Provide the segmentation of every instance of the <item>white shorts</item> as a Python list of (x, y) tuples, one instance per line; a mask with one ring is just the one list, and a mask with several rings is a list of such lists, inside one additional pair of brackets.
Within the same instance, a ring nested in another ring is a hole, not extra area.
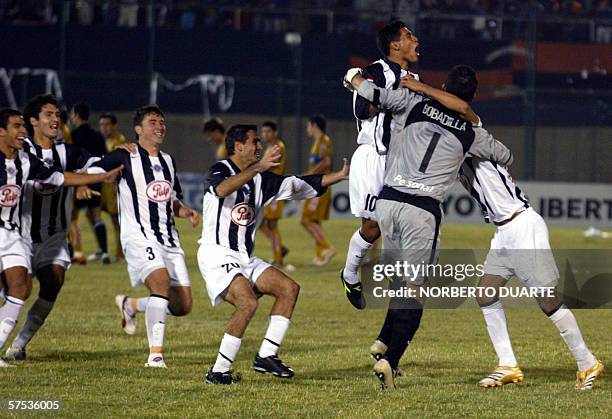
[(154, 271), (161, 268), (165, 268), (168, 272), (171, 281), (170, 286), (189, 286), (191, 285), (183, 251), (181, 247), (171, 247), (165, 246), (155, 241), (138, 239), (140, 240), (131, 240), (123, 245), (123, 249), (127, 263), (129, 276), (133, 287), (143, 284), (146, 278)]
[(11, 231), (0, 227), (0, 273), (10, 268), (20, 266), (26, 267), (29, 273), (31, 273), (30, 249), (26, 241), (22, 237), (18, 231)]
[(200, 245), (197, 255), (198, 263), (201, 272), (206, 284), (206, 288), (212, 305), (216, 306), (220, 304), (222, 300), (222, 295), (229, 286), (236, 275), (240, 274), (246, 278), (254, 286), (257, 280), (264, 271), (271, 265), (257, 257), (249, 257), (248, 254), (235, 251), (223, 246), (215, 245)]
[(532, 208), (528, 208), (507, 224), (498, 226), (491, 242), (491, 249), (488, 254), (483, 268), (486, 274), (498, 275), (506, 279), (515, 276), (527, 287), (554, 287), (558, 284), (559, 273), (550, 247), (548, 231), (546, 224), (542, 217)]
[(36, 273), (40, 268), (54, 264), (63, 267), (66, 271), (71, 265), (71, 260), (68, 247), (68, 238), (64, 232), (52, 235), (40, 243), (29, 243), (30, 250), (31, 264), (33, 272)]
[(379, 155), (374, 147), (367, 145), (360, 145), (355, 151), (351, 159), (351, 170), (349, 176), (349, 192), (351, 212), (354, 216), (361, 218), (367, 218), (377, 221), (376, 211), (376, 204), (379, 194), (383, 187), (386, 159), (386, 155)]

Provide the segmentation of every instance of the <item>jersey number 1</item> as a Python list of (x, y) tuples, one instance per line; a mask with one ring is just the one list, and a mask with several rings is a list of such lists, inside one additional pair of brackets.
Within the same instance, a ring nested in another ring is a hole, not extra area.
[(441, 135), (440, 133), (434, 133), (427, 149), (419, 168), (420, 173), (425, 173), (427, 168), (429, 164), (434, 151), (438, 143), (439, 139)]

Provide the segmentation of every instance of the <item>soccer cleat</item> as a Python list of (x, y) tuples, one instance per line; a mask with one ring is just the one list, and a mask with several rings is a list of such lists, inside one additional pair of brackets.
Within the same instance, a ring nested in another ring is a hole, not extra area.
[(373, 344), (371, 345), (370, 350), (371, 357), (378, 361), (382, 359), (386, 352), (388, 348), (386, 344), (379, 340), (375, 340)]
[(520, 367), (498, 366), (493, 372), (486, 377), (482, 379), (478, 383), (480, 387), (488, 388), (493, 387), (498, 387), (506, 384), (513, 383), (520, 383), (524, 380), (524, 375)]
[(7, 360), (23, 361), (26, 360), (26, 353), (25, 349), (21, 349), (17, 348), (9, 347), (6, 352), (4, 358)]
[(290, 251), (291, 250), (284, 246), (281, 247), (281, 252), (282, 258), (285, 258)]
[(16, 366), (9, 363), (6, 358), (0, 357), (0, 368), (12, 368), (16, 367)]
[(132, 316), (125, 310), (124, 306), (126, 301), (128, 297), (125, 295), (117, 295), (115, 298), (115, 302), (121, 313), (122, 318), (121, 325), (125, 333), (129, 335), (134, 335), (136, 332), (136, 316)]
[(87, 264), (87, 259), (82, 254), (80, 255), (74, 255), (76, 256), (72, 257), (71, 262), (72, 264), (85, 265)]
[(109, 253), (103, 253), (101, 257), (102, 264), (111, 264), (111, 259), (108, 254)]
[(95, 251), (97, 252), (91, 254), (87, 256), (87, 261), (92, 262), (90, 261), (94, 261), (102, 257), (103, 253), (101, 249), (99, 249)]
[(205, 384), (212, 384), (229, 385), (234, 384), (240, 380), (240, 375), (235, 376), (234, 378), (233, 373), (231, 370), (224, 372), (213, 372), (211, 368), (207, 373), (205, 377)]
[(273, 355), (263, 358), (257, 354), (254, 360), (253, 364), (253, 368), (256, 372), (263, 373), (268, 372), (277, 377), (284, 378), (292, 378), (294, 375), (294, 371), (284, 363), (277, 355)]
[(374, 365), (373, 370), (374, 374), (380, 381), (382, 390), (389, 389), (396, 389), (395, 379), (398, 374), (397, 371), (392, 368), (389, 363), (386, 359), (381, 359)]
[(578, 371), (577, 374), (576, 386), (574, 387), (578, 390), (591, 390), (593, 387), (595, 381), (599, 378), (603, 377), (604, 373), (604, 366), (602, 362), (597, 359), (595, 365), (589, 369), (585, 371)]
[(365, 300), (362, 293), (362, 286), (361, 282), (354, 284), (350, 284), (346, 282), (343, 276), (343, 268), (340, 273), (340, 277), (346, 296), (349, 301), (355, 308), (360, 310), (365, 308), (366, 304)]
[(163, 355), (160, 353), (153, 353), (155, 354), (150, 354), (147, 363), (143, 366), (147, 367), (156, 368), (167, 368), (167, 367), (164, 361)]

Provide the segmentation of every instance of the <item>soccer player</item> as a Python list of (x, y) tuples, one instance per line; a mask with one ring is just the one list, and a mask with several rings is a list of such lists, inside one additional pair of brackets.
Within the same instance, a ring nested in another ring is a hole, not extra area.
[(271, 295), (275, 300), (271, 310), (269, 326), (253, 364), (254, 371), (264, 373), (268, 372), (278, 377), (292, 378), (295, 372), (280, 360), (277, 354), (288, 329), (299, 291), (299, 285), (280, 270), (252, 255), (255, 243), (256, 231), (263, 217), (263, 208), (273, 200), (304, 199), (323, 194), (328, 186), (349, 177), (349, 165), (346, 159), (342, 171), (322, 175), (286, 176), (276, 175), (268, 170), (279, 166), (280, 152), (277, 146), (269, 147), (262, 158), (263, 149), (255, 125), (235, 125), (229, 129), (226, 140), (228, 159), (219, 161), (210, 168), (207, 177), (203, 202), (203, 230), (198, 253), (198, 263), (206, 284), (207, 291), (213, 307), (225, 301), (233, 305), (235, 310), (226, 328), (215, 363), (205, 376), (208, 384), (232, 384), (234, 380), (231, 369), (241, 345), (243, 335), (258, 306), (258, 296)]
[[(331, 188), (327, 188), (327, 191), (323, 195), (310, 199), (305, 200), (303, 204), (301, 219), (301, 224), (311, 235), (315, 241), (315, 256), (312, 261), (315, 266), (323, 266), (329, 263), (336, 253), (336, 249), (332, 246), (325, 236), (322, 224), (323, 221), (329, 219), (329, 214), (331, 202)], [(326, 120), (323, 115), (318, 114), (310, 117), (307, 127), (307, 135), (314, 140), (313, 144), (310, 151), (309, 166), (306, 175), (319, 174), (326, 174), (331, 172), (333, 152), (331, 139), (326, 133)]]
[[(73, 143), (78, 146), (88, 151), (92, 156), (101, 157), (107, 153), (105, 141), (101, 134), (93, 129), (89, 126), (90, 108), (87, 103), (82, 102), (74, 105), (72, 109), (70, 117), (72, 122), (75, 127), (71, 134)], [(111, 262), (108, 253), (107, 236), (105, 224), (101, 216), (101, 198), (97, 194), (90, 199), (75, 201), (75, 205), (71, 222), (78, 225), (78, 219), (81, 208), (87, 208), (86, 215), (95, 234), (99, 248), (95, 253), (88, 256), (88, 260), (92, 261), (100, 258), (103, 264), (108, 264)], [(93, 185), (92, 189), (99, 193), (101, 190), (101, 185)], [(75, 253), (75, 257), (83, 256)]]
[[(460, 181), (480, 206), (487, 222), (493, 222), (497, 229), (491, 241), (491, 249), (484, 263), (484, 275), (480, 280), (478, 287), (501, 288), (512, 276), (516, 276), (526, 287), (554, 288), (553, 296), (540, 296), (535, 298), (542, 310), (558, 329), (562, 338), (576, 361), (578, 369), (575, 389), (590, 390), (597, 379), (603, 375), (604, 365), (594, 356), (585, 343), (575, 317), (559, 298), (556, 291), (559, 274), (550, 246), (548, 230), (544, 220), (531, 206), (527, 198), (515, 182), (505, 166), (477, 157), (467, 157), (459, 171)], [(482, 310), (490, 338), (498, 357), (498, 367), (490, 374), (478, 382), (481, 387), (495, 387), (523, 381), (524, 375), (518, 364), (513, 351), (507, 327), (505, 312), (498, 295), (490, 297), (483, 296), (476, 299)], [(452, 92), (468, 103), (473, 99), (473, 92)], [(472, 123), (480, 123), (477, 117)]]
[[(384, 249), (402, 249), (405, 260), (412, 264), (433, 263), (437, 260), (440, 226), (442, 219), (441, 203), (444, 199), (447, 191), (454, 182), (466, 154), (488, 158), (505, 166), (512, 162), (512, 153), (481, 127), (476, 127), (461, 118), (473, 112), (467, 103), (446, 92), (431, 88), (409, 77), (417, 84), (424, 86), (419, 92), (407, 89), (391, 90), (379, 88), (362, 77), (359, 69), (350, 69), (345, 76), (345, 86), (358, 90), (358, 94), (390, 111), (395, 121), (403, 129), (392, 133), (386, 165), (383, 189), (380, 193), (376, 211), (383, 239)], [(384, 353), (374, 366), (374, 372), (381, 382), (382, 388), (395, 388), (395, 379), (399, 362), (409, 343), (418, 329), (422, 315), (422, 298), (391, 298), (383, 330)], [(455, 77), (458, 70), (454, 69), (449, 73), (446, 85), (448, 91), (475, 90), (476, 77)], [(395, 278), (393, 286), (401, 285), (417, 290), (428, 279), (422, 275), (406, 278)], [(432, 99), (425, 98), (421, 93), (429, 95)]]
[[(49, 191), (54, 187), (84, 185), (112, 179), (121, 168), (107, 174), (99, 175), (86, 175), (67, 172), (63, 173), (60, 166), (49, 166), (35, 155), (23, 150), (27, 133), (23, 116), (18, 110), (4, 109), (0, 111), (0, 269), (5, 289), (5, 303), (0, 309), (0, 348), (2, 348), (16, 325), (20, 313), (32, 289), (31, 273), (32, 269), (29, 246), (21, 234), (22, 193), (27, 181), (38, 180), (39, 191)], [(60, 285), (56, 281), (58, 277), (50, 272), (54, 268), (47, 268), (48, 275), (41, 282), (41, 295), (30, 311), (33, 316), (51, 309), (47, 306), (43, 307), (39, 300), (53, 294), (53, 289), (59, 290)], [(47, 106), (38, 116), (42, 121), (33, 117), (34, 124), (40, 124), (43, 131), (50, 135), (57, 135), (59, 115)], [(5, 359), (0, 358), (0, 367), (12, 366)], [(47, 237), (48, 231), (39, 231)], [(47, 280), (51, 281), (43, 286), (42, 282)], [(68, 258), (64, 254), (63, 263)]]
[(174, 158), (161, 150), (166, 134), (164, 114), (155, 104), (136, 109), (133, 124), (138, 142), (132, 153), (122, 149), (115, 150), (91, 166), (87, 172), (108, 171), (119, 166), (124, 166), (118, 185), (120, 202), (121, 240), (127, 263), (132, 286), (145, 285), (151, 293), (149, 297), (133, 298), (123, 295), (116, 296), (115, 301), (121, 313), (123, 330), (130, 335), (136, 332), (136, 313), (144, 311), (150, 353), (145, 367), (166, 368), (163, 353), (163, 349), (166, 315), (183, 316), (190, 312), (192, 304), (191, 286), (183, 252), (173, 217), (188, 218), (194, 227), (199, 223), (199, 213), (183, 205), (181, 187), (176, 175), (177, 167)]
[[(290, 272), (296, 270), (293, 265), (284, 263), (284, 258), (288, 252), (287, 248), (283, 246), (280, 232), (278, 226), (279, 219), (282, 218), (284, 207), (284, 201), (272, 201), (264, 210), (264, 217), (260, 229), (270, 241), (272, 245), (273, 257), (273, 265)], [(269, 147), (277, 146), (281, 155), (278, 166), (271, 168), (271, 172), (278, 175), (284, 175), (286, 163), (286, 155), (285, 144), (278, 136), (278, 131), (276, 123), (271, 121), (267, 121), (262, 124), (262, 137), (268, 148)]]
[[(115, 256), (118, 260), (124, 256), (121, 248), (120, 235), (120, 229), (118, 213), (117, 198), (117, 183), (106, 183), (102, 185), (101, 194), (101, 209), (110, 215), (113, 225), (115, 237)], [(126, 140), (123, 134), (118, 131), (117, 123), (117, 119), (115, 115), (111, 113), (104, 113), (99, 118), (99, 126), (100, 132), (105, 139), (107, 152), (110, 153), (122, 144), (126, 144)]]
[[(351, 237), (345, 264), (340, 276), (348, 299), (352, 305), (358, 309), (363, 309), (365, 305), (358, 275), (358, 269), (368, 251), (381, 236), (376, 216), (376, 202), (383, 183), (386, 156), (392, 130), (396, 129), (392, 115), (361, 96), (354, 93), (354, 114), (357, 119), (358, 133), (357, 141), (358, 146), (351, 159), (352, 170), (349, 181), (349, 190), (351, 211), (354, 216), (361, 218), (361, 226)], [(377, 46), (384, 58), (378, 60), (363, 69), (363, 75), (380, 88), (397, 89), (402, 78), (409, 74), (418, 79), (418, 75), (409, 72), (410, 66), (419, 60), (418, 39), (400, 20), (381, 27), (377, 35)]]
[(226, 156), (225, 137), (225, 128), (221, 119), (217, 118), (212, 118), (205, 122), (203, 128), (203, 133), (207, 138), (207, 140), (214, 144), (217, 148), (216, 151), (215, 156), (217, 160), (225, 159), (227, 155)]

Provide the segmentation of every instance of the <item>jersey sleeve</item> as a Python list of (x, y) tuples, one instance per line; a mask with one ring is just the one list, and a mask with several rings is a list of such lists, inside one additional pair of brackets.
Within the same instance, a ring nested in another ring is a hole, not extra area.
[(126, 158), (129, 153), (125, 150), (121, 149), (117, 149), (108, 154), (101, 158), (97, 161), (87, 168), (87, 173), (94, 174), (104, 173), (112, 170), (116, 168), (125, 163)]
[[(386, 83), (384, 72), (381, 65), (377, 63), (365, 67), (362, 73), (363, 77), (372, 82), (377, 86), (383, 88), (385, 87)], [(356, 92), (354, 94), (353, 107), (355, 118), (362, 120), (366, 120), (370, 118), (370, 106), (373, 103)]]
[(481, 127), (475, 127), (474, 130), (475, 135), (474, 140), (468, 151), (468, 154), (485, 159), (504, 166), (509, 166), (513, 161), (513, 156), (511, 151), (503, 144), (497, 140), (485, 129)]
[(216, 191), (216, 187), (223, 181), (228, 178), (232, 176), (231, 172), (228, 166), (221, 162), (217, 162), (211, 167), (206, 175), (204, 183), (204, 189), (205, 193), (210, 193), (218, 197)]
[(174, 169), (174, 181), (172, 197), (172, 201), (176, 201), (177, 200), (182, 201), (183, 199), (183, 194), (178, 175), (177, 174), (176, 167), (176, 162), (174, 158), (172, 156), (172, 161)]
[(265, 172), (261, 174), (262, 180), (262, 190), (264, 207), (273, 200), (301, 200), (313, 198), (322, 195), (328, 188), (321, 185), (323, 175), (289, 176), (282, 176), (276, 175), (270, 172)]
[(30, 164), (30, 168), (28, 176), (28, 179), (35, 179), (41, 181), (42, 183), (57, 186), (61, 186), (64, 182), (64, 176), (61, 167), (56, 165), (50, 166), (33, 154), (28, 153), (28, 156)]
[(394, 90), (390, 90), (378, 87), (373, 83), (366, 80), (361, 84), (357, 90), (357, 93), (371, 102), (375, 106), (394, 112), (402, 110), (409, 113), (415, 105), (425, 99), (420, 94), (405, 88)]

